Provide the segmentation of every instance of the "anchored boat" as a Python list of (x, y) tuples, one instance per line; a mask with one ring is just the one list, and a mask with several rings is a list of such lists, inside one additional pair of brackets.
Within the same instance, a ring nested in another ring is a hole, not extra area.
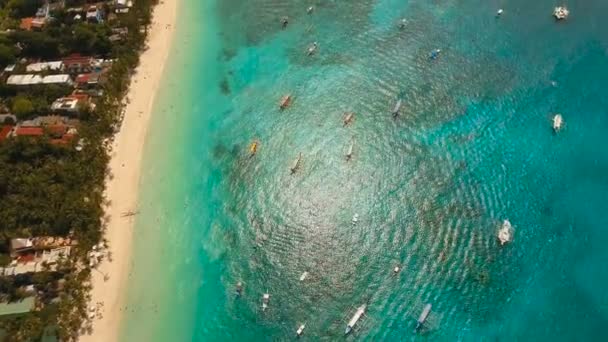
[(354, 113), (352, 112), (346, 112), (343, 120), (344, 126), (348, 126), (354, 119)]
[(563, 123), (563, 118), (561, 114), (556, 114), (553, 118), (553, 128), (554, 132), (558, 132), (562, 129)]
[(269, 302), (270, 297), (269, 293), (265, 293), (263, 296), (262, 301), (262, 311), (265, 311), (267, 309)]
[(303, 272), (299, 279), (300, 281), (304, 281), (309, 274), (306, 270), (305, 272)]
[(441, 50), (440, 49), (436, 49), (432, 51), (429, 57), (432, 60), (434, 60), (438, 58), (441, 52)]
[(258, 149), (259, 143), (258, 141), (255, 141), (250, 144), (249, 153), (250, 151), (250, 156), (252, 156), (256, 155)]
[(283, 110), (287, 108), (291, 103), (292, 98), (291, 94), (287, 94), (282, 97), (279, 106), (281, 110)]
[(568, 18), (569, 14), (569, 10), (564, 6), (559, 6), (554, 8), (553, 15), (556, 19), (557, 20), (564, 20)]
[(433, 305), (429, 303), (424, 306), (423, 310), (418, 319), (417, 322), (415, 330), (416, 332), (420, 330), (421, 329), (428, 318), (431, 312), (432, 306)]
[(392, 112), (393, 117), (395, 117), (399, 116), (399, 112), (402, 105), (402, 99), (398, 99), (398, 100), (393, 109)]
[(297, 337), (300, 337), (302, 335), (305, 328), (305, 324), (301, 324), (298, 328), (296, 332)]
[(352, 158), (354, 146), (354, 141), (352, 141), (346, 154), (346, 161), (350, 161)]
[(236, 287), (235, 292), (237, 297), (240, 297), (242, 294), (242, 282), (239, 281), (236, 285)]
[(289, 20), (290, 19), (286, 16), (285, 16), (281, 18), (281, 23), (282, 29), (284, 29), (288, 26)]
[(345, 335), (347, 335), (352, 332), (352, 331), (359, 320), (364, 316), (366, 308), (366, 305), (362, 305), (357, 309), (355, 313), (349, 321), (345, 330)]
[(295, 160), (290, 169), (291, 173), (291, 174), (295, 174), (298, 170), (300, 166), (302, 158), (302, 153), (299, 153), (298, 158)]
[(513, 229), (511, 224), (508, 220), (504, 220), (503, 224), (499, 230), (498, 233), (498, 241), (499, 239), (501, 245), (503, 245), (512, 241), (513, 237)]
[(312, 42), (314, 43), (310, 44), (307, 50), (307, 54), (308, 56), (312, 56), (316, 52), (318, 45), (318, 43), (316, 42)]

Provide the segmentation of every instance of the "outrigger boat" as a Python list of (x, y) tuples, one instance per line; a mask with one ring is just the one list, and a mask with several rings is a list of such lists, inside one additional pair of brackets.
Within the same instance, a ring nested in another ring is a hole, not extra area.
[(352, 158), (354, 146), (354, 140), (350, 145), (348, 150), (346, 154), (346, 161), (350, 161)]
[(424, 307), (422, 312), (419, 317), (415, 328), (415, 332), (417, 332), (421, 329), (428, 318), (431, 312), (432, 306), (433, 305), (429, 303), (424, 306)]
[(348, 126), (354, 119), (354, 112), (346, 112), (343, 120), (344, 126)]
[(239, 281), (236, 285), (236, 287), (235, 292), (237, 297), (240, 297), (242, 294), (242, 282)]
[(563, 123), (563, 118), (561, 114), (556, 114), (553, 118), (553, 128), (554, 132), (558, 132), (562, 129)]
[(554, 8), (553, 16), (557, 19), (555, 20), (563, 20), (568, 18), (569, 14), (569, 10), (564, 6), (559, 6)]
[(298, 337), (302, 336), (303, 332), (305, 328), (305, 324), (301, 324), (298, 328), (296, 332), (296, 336)]
[(441, 50), (440, 49), (436, 49), (432, 51), (429, 57), (432, 60), (434, 60), (438, 58), (441, 52)]
[(267, 309), (270, 297), (269, 293), (265, 293), (264, 295), (263, 293), (262, 304), (262, 311), (265, 311)]
[(357, 310), (348, 323), (346, 328), (345, 331), (345, 335), (347, 335), (351, 333), (358, 321), (362, 318), (365, 313), (366, 307), (366, 305), (361, 305)]
[(291, 94), (286, 94), (288, 95), (284, 95), (281, 99), (279, 107), (282, 110), (286, 109), (291, 103), (292, 98)]
[(402, 99), (398, 99), (398, 100), (393, 109), (392, 112), (393, 117), (395, 117), (399, 116), (399, 112), (402, 105)]
[(250, 144), (249, 153), (250, 151), (250, 156), (252, 156), (252, 157), (256, 155), (258, 149), (259, 143), (258, 141), (254, 141)]
[(502, 227), (499, 229), (498, 234), (498, 241), (499, 239), (501, 245), (503, 245), (507, 243), (512, 241), (513, 237), (513, 229), (511, 224), (508, 220), (504, 220)]
[(299, 153), (298, 158), (295, 160), (290, 169), (291, 173), (291, 174), (295, 174), (298, 170), (300, 166), (302, 158), (302, 153)]
[(307, 54), (308, 56), (312, 56), (316, 52), (318, 45), (318, 43), (317, 42), (313, 42), (308, 48), (307, 50)]

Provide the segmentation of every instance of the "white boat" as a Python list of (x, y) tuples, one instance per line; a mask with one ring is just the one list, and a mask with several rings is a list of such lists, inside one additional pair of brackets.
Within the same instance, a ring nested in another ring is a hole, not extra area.
[(311, 6), (307, 8), (307, 14), (312, 14), (314, 11), (314, 6)]
[(365, 313), (366, 307), (366, 305), (361, 305), (357, 310), (348, 323), (346, 328), (345, 331), (345, 335), (348, 335), (354, 328), (358, 321), (362, 318)]
[(553, 16), (558, 20), (564, 20), (568, 18), (569, 14), (569, 10), (564, 6), (559, 6), (554, 8)]
[(295, 174), (298, 170), (300, 166), (302, 157), (302, 153), (299, 153), (298, 158), (295, 160), (290, 169), (291, 173), (291, 174)]
[(502, 245), (503, 245), (512, 241), (513, 237), (513, 229), (511, 224), (508, 220), (504, 220), (503, 224), (499, 230), (498, 233), (498, 238), (501, 244)]
[(400, 268), (399, 266), (395, 266), (393, 270), (394, 274), (396, 274), (400, 272)]
[(431, 312), (432, 306), (433, 305), (429, 303), (425, 305), (422, 312), (417, 321), (415, 331), (419, 331), (423, 326)]
[(354, 112), (349, 112), (345, 113), (343, 121), (344, 125), (345, 126), (349, 125), (354, 119)]
[(239, 281), (236, 285), (236, 289), (235, 292), (237, 297), (240, 297), (242, 293), (242, 282)]
[(300, 281), (304, 281), (307, 277), (310, 274), (306, 271), (304, 272), (303, 272), (299, 279)]
[(353, 216), (352, 220), (352, 224), (355, 225), (357, 224), (359, 216), (356, 212)]
[(317, 42), (313, 42), (308, 48), (307, 51), (307, 55), (309, 56), (313, 55), (316, 51), (318, 46), (318, 44)]
[(296, 332), (297, 337), (300, 337), (302, 335), (305, 328), (305, 324), (301, 324), (298, 328)]
[(269, 303), (270, 296), (269, 293), (265, 293), (263, 296), (262, 301), (262, 309), (264, 312), (267, 308)]
[(563, 118), (561, 114), (556, 114), (553, 118), (553, 130), (556, 132), (558, 132), (562, 129), (563, 125)]
[(392, 111), (393, 117), (397, 117), (399, 114), (400, 109), (402, 105), (402, 100), (400, 99), (399, 98), (395, 105)]
[(497, 15), (497, 17), (502, 15), (503, 13), (503, 9), (499, 9), (497, 12), (496, 17)]
[(354, 140), (350, 145), (348, 150), (346, 154), (346, 161), (350, 161), (352, 158), (354, 146)]
[(407, 22), (405, 18), (404, 18), (402, 19), (401, 20), (399, 25), (399, 29), (403, 30), (404, 29), (405, 29)]

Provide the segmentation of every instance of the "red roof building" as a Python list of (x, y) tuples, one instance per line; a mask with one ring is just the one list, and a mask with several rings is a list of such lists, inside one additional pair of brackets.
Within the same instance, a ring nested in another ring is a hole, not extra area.
[(6, 139), (12, 130), (13, 128), (13, 126), (7, 125), (0, 127), (0, 142)]
[(88, 73), (92, 72), (94, 59), (89, 56), (83, 56), (79, 54), (73, 54), (61, 60), (63, 63), (66, 69), (70, 74)]
[(18, 127), (15, 131), (15, 135), (18, 136), (40, 136), (44, 135), (44, 131), (43, 128), (39, 127), (27, 127), (21, 126), (23, 127)]

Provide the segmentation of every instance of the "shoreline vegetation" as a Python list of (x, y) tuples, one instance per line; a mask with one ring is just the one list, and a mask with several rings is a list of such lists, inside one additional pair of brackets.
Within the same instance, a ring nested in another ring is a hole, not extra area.
[[(62, 341), (74, 341), (89, 337), (95, 321), (103, 320), (103, 303), (95, 301), (95, 291), (114, 277), (97, 269), (113, 261), (126, 266), (130, 260), (117, 260), (106, 237), (113, 234), (109, 227), (113, 219), (131, 221), (129, 211), (121, 218), (114, 217), (117, 198), (104, 190), (124, 174), (110, 160), (122, 136), (119, 129), (133, 129), (125, 126), (130, 117), (143, 114), (130, 111), (129, 98), (132, 102), (143, 101), (126, 94), (137, 91), (130, 88), (132, 78), (136, 78), (141, 54), (150, 51), (146, 38), (151, 27), (153, 8), (160, 2), (156, 0), (123, 1), (119, 0), (96, 1), (80, 0), (49, 1), (37, 0), (0, 0), (0, 153), (0, 307), (0, 339), (7, 341), (35, 341), (53, 337)], [(137, 188), (139, 170), (132, 170), (136, 177), (120, 181), (131, 190)], [(140, 124), (137, 144), (143, 146), (147, 119)], [(151, 102), (156, 88), (149, 88), (137, 96)], [(106, 290), (120, 292), (123, 288), (117, 287)], [(175, 1), (165, 0), (159, 4), (171, 3), (175, 6)], [(118, 312), (105, 312), (106, 318)], [(141, 154), (141, 147), (131, 152)], [(102, 337), (93, 340), (111, 341)]]

